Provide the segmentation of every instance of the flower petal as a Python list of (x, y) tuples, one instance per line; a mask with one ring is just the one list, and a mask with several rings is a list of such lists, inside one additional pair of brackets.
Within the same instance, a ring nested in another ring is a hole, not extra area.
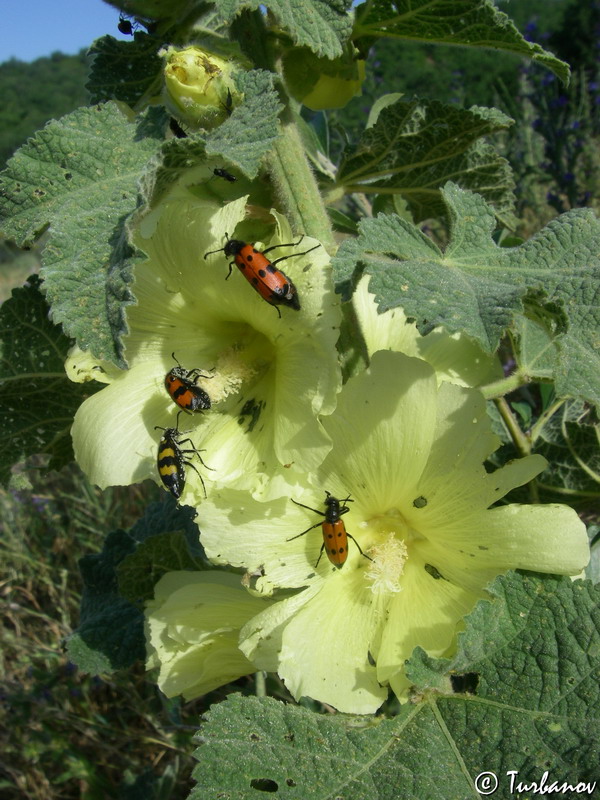
[(160, 666), (158, 685), (166, 696), (172, 697), (181, 693), (187, 699), (192, 699), (254, 671), (255, 667), (242, 653), (238, 646), (239, 631), (248, 619), (262, 611), (269, 602), (253, 597), (240, 585), (239, 576), (218, 572), (171, 572), (162, 577), (155, 589), (155, 599), (146, 605), (146, 626), (149, 655), (148, 668)]
[(442, 384), (439, 389), (438, 408), (434, 439), (429, 459), (418, 484), (416, 496), (426, 503), (417, 508), (411, 504), (407, 510), (408, 522), (425, 534), (430, 530), (439, 530), (450, 521), (462, 519), (502, 498), (510, 490), (529, 481), (545, 468), (545, 459), (537, 454), (520, 459), (488, 475), (482, 463), (498, 446), (500, 440), (493, 434), (482, 395), (478, 391), (459, 388), (450, 384)]
[(169, 398), (158, 393), (157, 384), (162, 381), (164, 373), (158, 380), (154, 362), (141, 362), (130, 370), (121, 372), (119, 377), (102, 390), (89, 397), (77, 410), (71, 432), (76, 460), (91, 481), (102, 488), (113, 485), (127, 485), (139, 482), (152, 475), (156, 475), (156, 459), (160, 433), (153, 431), (156, 420), (167, 418)]
[[(280, 622), (281, 627), (275, 634), (275, 646), (270, 642), (274, 629), (263, 630), (266, 617), (278, 614), (279, 609), (275, 606), (262, 616), (260, 621), (261, 635), (260, 644), (252, 653), (253, 660), (260, 664), (263, 642), (267, 653), (271, 653), (270, 663), (274, 667), (274, 648), (279, 648), (276, 669), (295, 699), (305, 696), (333, 706), (341, 711), (349, 713), (374, 713), (387, 697), (388, 690), (378, 683), (375, 668), (368, 663), (369, 648), (380, 618), (380, 612), (374, 595), (364, 586), (364, 582), (357, 571), (338, 571), (322, 584), (321, 589), (300, 606), (296, 598), (287, 620)], [(257, 620), (253, 620), (242, 632), (242, 646), (247, 653), (243, 638), (251, 626), (257, 627)]]
[(380, 350), (391, 350), (403, 353), (417, 358), (419, 354), (418, 340), (422, 338), (414, 322), (409, 322), (402, 308), (398, 307), (382, 313), (378, 312), (374, 294), (369, 292), (370, 275), (364, 275), (360, 280), (352, 297), (352, 301), (369, 356)]
[[(245, 568), (250, 573), (264, 574), (274, 587), (299, 588), (321, 580), (334, 569), (326, 557), (321, 558), (318, 569), (315, 568), (323, 540), (320, 526), (321, 518), (312, 514), (312, 520), (319, 526), (302, 537), (293, 539), (310, 525), (311, 516), (284, 497), (268, 502), (259, 502), (246, 492), (216, 489), (203, 503), (199, 511), (201, 532), (201, 542), (207, 555), (213, 563)], [(304, 497), (289, 487), (288, 492), (295, 497)]]
[(421, 474), (427, 463), (435, 429), (437, 390), (434, 371), (423, 361), (388, 351), (380, 351), (374, 354), (369, 370), (349, 380), (339, 398), (335, 415), (323, 419), (321, 423), (333, 441), (333, 450), (317, 473), (316, 484), (344, 498), (351, 492), (366, 514), (380, 513), (393, 505), (398, 507), (412, 503)]
[[(456, 626), (465, 614), (471, 611), (476, 601), (485, 594), (481, 590), (476, 593), (456, 585), (442, 577), (433, 577), (419, 557), (413, 557), (406, 565), (402, 580), (402, 591), (395, 594), (388, 607), (388, 619), (379, 642), (373, 653), (377, 666), (377, 677), (380, 682), (390, 682), (396, 676), (394, 691), (398, 694), (398, 674), (416, 646), (424, 648), (430, 655), (439, 657), (444, 654), (454, 639)], [(404, 689), (411, 685), (404, 677)], [(406, 696), (403, 688), (402, 698)]]
[(585, 526), (573, 509), (560, 504), (534, 505), (511, 504), (494, 508), (463, 519), (460, 525), (448, 526), (439, 532), (431, 547), (443, 561), (443, 573), (451, 579), (464, 584), (468, 578), (461, 573), (469, 572), (468, 563), (472, 564), (473, 569), (495, 569), (497, 574), (510, 569), (524, 569), (553, 574), (578, 575), (586, 566), (590, 557), (589, 544)]

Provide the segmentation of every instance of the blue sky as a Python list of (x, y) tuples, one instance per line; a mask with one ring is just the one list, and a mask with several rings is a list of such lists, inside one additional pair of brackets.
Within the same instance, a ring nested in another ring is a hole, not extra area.
[(14, 57), (27, 62), (37, 58), (50, 55), (53, 51), (61, 51), (67, 54), (77, 53), (81, 48), (89, 46), (93, 40), (107, 33), (121, 39), (128, 39), (117, 31), (117, 27), (120, 11), (100, 0), (30, 0), (21, 7), (19, 2), (2, 2), (2, 20), (0, 28), (0, 63)]

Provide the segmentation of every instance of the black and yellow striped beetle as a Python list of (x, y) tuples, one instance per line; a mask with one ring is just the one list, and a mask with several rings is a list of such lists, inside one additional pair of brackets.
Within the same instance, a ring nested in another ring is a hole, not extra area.
[[(190, 438), (182, 439), (181, 436), (191, 431), (179, 431), (178, 427), (181, 410), (177, 416), (176, 427), (166, 428), (155, 425), (155, 429), (162, 430), (163, 434), (158, 446), (157, 465), (159, 476), (165, 488), (178, 500), (185, 489), (185, 466), (193, 469), (199, 477), (206, 497), (206, 489), (203, 479), (195, 465), (186, 456), (190, 454), (197, 455), (203, 466), (207, 469), (211, 469), (205, 463), (200, 455), (201, 451), (197, 449)], [(190, 448), (182, 449), (181, 445), (190, 443)]]

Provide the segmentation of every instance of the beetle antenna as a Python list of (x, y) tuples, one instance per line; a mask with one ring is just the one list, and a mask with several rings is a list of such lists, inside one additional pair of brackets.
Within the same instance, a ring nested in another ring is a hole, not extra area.
[[(218, 252), (222, 252), (224, 248), (218, 248), (217, 250), (211, 251), (204, 254), (204, 259), (205, 259), (210, 255), (214, 254)], [(230, 239), (229, 238), (229, 235), (226, 231), (225, 234), (226, 240)]]

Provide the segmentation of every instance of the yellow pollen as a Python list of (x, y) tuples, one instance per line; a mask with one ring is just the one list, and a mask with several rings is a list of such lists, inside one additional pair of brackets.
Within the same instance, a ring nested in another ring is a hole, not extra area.
[(219, 354), (213, 378), (202, 382), (202, 386), (208, 393), (213, 403), (221, 402), (231, 395), (239, 393), (243, 385), (253, 379), (258, 372), (244, 360), (239, 349), (232, 347)]
[(391, 531), (384, 540), (369, 549), (369, 555), (373, 562), (365, 572), (365, 579), (371, 582), (371, 590), (374, 594), (385, 593), (396, 593), (402, 590), (401, 579), (408, 554), (408, 550), (403, 539), (397, 537), (396, 533)]

